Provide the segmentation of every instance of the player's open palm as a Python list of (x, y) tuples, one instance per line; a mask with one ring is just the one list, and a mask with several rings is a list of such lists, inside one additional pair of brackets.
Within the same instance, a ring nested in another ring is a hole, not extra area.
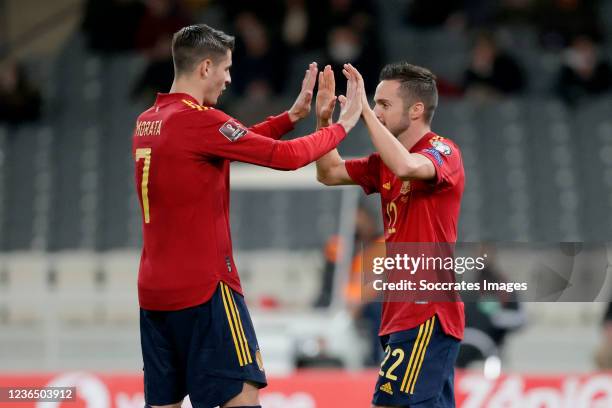
[(369, 103), (368, 101), (363, 78), (359, 71), (353, 66), (349, 63), (344, 65), (343, 73), (345, 73), (345, 76), (349, 75), (357, 80), (358, 86), (357, 91), (362, 101), (363, 108), (369, 107)]
[(308, 71), (307, 69), (302, 83), (302, 87), (300, 92), (293, 105), (288, 112), (290, 118), (294, 123), (308, 116), (311, 110), (311, 105), (313, 96), (313, 92), (317, 77), (317, 64), (314, 62), (309, 65)]
[(335, 88), (335, 80), (333, 71), (329, 65), (327, 65), (324, 70), (319, 73), (318, 86), (316, 101), (316, 113), (318, 122), (325, 125), (330, 123), (336, 103)]
[(358, 79), (355, 75), (348, 73), (345, 68), (343, 72), (347, 78), (347, 89), (346, 96), (342, 95), (339, 98), (341, 106), (341, 111), (338, 123), (342, 124), (347, 131), (353, 128), (361, 116), (362, 108), (362, 103), (360, 87)]

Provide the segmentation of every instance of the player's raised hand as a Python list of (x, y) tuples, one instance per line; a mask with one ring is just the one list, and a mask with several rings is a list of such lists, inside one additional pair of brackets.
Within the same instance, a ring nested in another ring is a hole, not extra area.
[(363, 78), (359, 71), (353, 66), (349, 63), (344, 65), (343, 73), (347, 78), (351, 77), (355, 78), (358, 84), (357, 92), (360, 96), (362, 103), (362, 109), (370, 108), (365, 89), (365, 86)]
[(294, 123), (306, 117), (310, 112), (314, 86), (316, 82), (318, 69), (316, 62), (312, 62), (306, 71), (301, 90), (293, 105), (288, 112), (290, 120)]
[(359, 91), (359, 87), (358, 78), (352, 74), (346, 72), (344, 76), (347, 76), (347, 89), (346, 96), (342, 95), (339, 98), (341, 106), (341, 111), (338, 123), (342, 125), (347, 132), (354, 127), (357, 122), (358, 121), (362, 111), (362, 102), (361, 95)]
[(336, 103), (335, 88), (335, 80), (333, 71), (328, 64), (323, 71), (319, 72), (318, 87), (316, 99), (316, 114), (319, 125), (326, 126), (330, 123)]

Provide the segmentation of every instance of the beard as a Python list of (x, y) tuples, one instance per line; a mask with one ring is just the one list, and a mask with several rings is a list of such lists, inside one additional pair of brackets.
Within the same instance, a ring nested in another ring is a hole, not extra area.
[(406, 117), (401, 119), (396, 125), (392, 126), (385, 125), (392, 135), (396, 137), (397, 138), (407, 130), (410, 126), (411, 121), (409, 117), (406, 114)]

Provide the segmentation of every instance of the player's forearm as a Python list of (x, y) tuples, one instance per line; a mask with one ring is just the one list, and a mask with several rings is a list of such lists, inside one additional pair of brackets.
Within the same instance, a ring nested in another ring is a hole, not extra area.
[[(334, 185), (333, 174), (334, 169), (340, 166), (344, 166), (344, 161), (335, 147), (328, 153), (319, 158), (316, 162), (317, 176), (317, 181), (326, 185)], [(331, 125), (331, 119), (322, 119), (317, 116), (317, 130)]]
[(334, 170), (340, 166), (344, 166), (344, 161), (338, 152), (339, 151), (335, 148), (328, 153), (319, 158), (316, 162), (317, 176), (317, 181), (326, 185), (332, 185), (336, 184), (333, 179)]
[(264, 121), (249, 128), (249, 130), (255, 133), (277, 140), (294, 128), (294, 124), (290, 118), (288, 112), (285, 112), (276, 116), (270, 116)]
[(363, 117), (371, 138), (372, 142), (386, 166), (397, 176), (401, 178), (408, 178), (416, 171), (417, 163), (410, 153), (404, 147), (384, 126), (376, 117), (372, 109), (366, 108), (363, 112)]
[(287, 170), (294, 170), (312, 162), (320, 158), (332, 150), (343, 140), (346, 135), (344, 128), (338, 125), (334, 125), (329, 127), (323, 128), (310, 135), (288, 141), (278, 142), (270, 158), (269, 166), (275, 168)]

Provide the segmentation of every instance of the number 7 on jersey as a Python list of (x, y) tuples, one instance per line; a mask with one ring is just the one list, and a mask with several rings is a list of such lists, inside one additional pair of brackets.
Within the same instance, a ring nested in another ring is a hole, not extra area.
[(148, 195), (148, 185), (149, 175), (151, 160), (151, 148), (137, 148), (135, 154), (135, 159), (137, 163), (140, 159), (144, 159), (143, 171), (141, 185), (142, 205), (144, 216), (144, 221), (146, 224), (150, 223), (150, 215)]

